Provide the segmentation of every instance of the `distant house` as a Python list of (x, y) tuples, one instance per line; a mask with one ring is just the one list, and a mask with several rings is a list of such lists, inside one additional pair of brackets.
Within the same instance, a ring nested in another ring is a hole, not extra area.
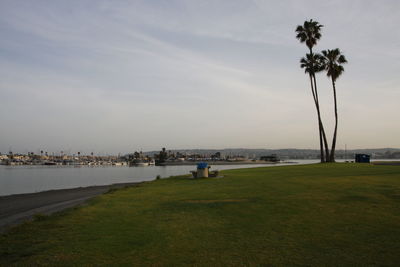
[(355, 162), (358, 163), (370, 163), (370, 155), (366, 154), (355, 154)]

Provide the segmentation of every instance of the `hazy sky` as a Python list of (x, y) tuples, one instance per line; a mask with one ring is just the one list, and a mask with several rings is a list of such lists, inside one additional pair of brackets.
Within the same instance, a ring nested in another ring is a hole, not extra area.
[[(295, 39), (295, 27), (311, 17), (324, 25), (322, 38), (315, 50), (340, 48), (348, 59), (343, 76), (337, 81), (339, 116), (338, 148), (357, 148), (400, 147), (400, 1), (320, 1), (251, 1), (237, 0), (215, 1), (148, 1), (82, 1), (30, 1), (0, 0), (0, 152), (4, 153), (11, 149), (16, 152), (37, 151), (41, 149), (51, 152), (65, 151), (76, 152), (114, 153), (166, 148), (318, 148), (317, 118), (311, 95), (308, 78), (299, 67), (299, 60), (308, 50)], [(317, 77), (323, 106), (324, 122), (331, 138), (334, 121), (331, 83), (324, 73)]]

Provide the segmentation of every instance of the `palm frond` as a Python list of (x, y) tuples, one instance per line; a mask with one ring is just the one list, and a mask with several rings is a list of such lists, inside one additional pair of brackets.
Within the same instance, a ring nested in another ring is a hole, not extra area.
[(337, 49), (328, 50), (324, 50), (321, 52), (324, 59), (324, 68), (327, 72), (327, 76), (332, 78), (333, 81), (335, 81), (341, 76), (344, 71), (344, 67), (341, 65), (347, 63), (347, 61), (345, 57), (341, 52), (339, 48), (335, 48)]
[(319, 53), (313, 54), (307, 53), (306, 56), (300, 59), (300, 67), (305, 69), (305, 72), (310, 74), (314, 74), (318, 72), (323, 71), (325, 68), (325, 59), (322, 55), (318, 54)]
[(321, 28), (324, 26), (315, 21), (314, 22), (311, 18), (309, 21), (304, 21), (303, 25), (299, 25), (297, 26), (295, 31), (297, 34), (296, 33), (296, 38), (302, 43), (306, 43), (307, 47), (311, 48), (310, 49), (317, 44), (317, 42), (321, 37)]

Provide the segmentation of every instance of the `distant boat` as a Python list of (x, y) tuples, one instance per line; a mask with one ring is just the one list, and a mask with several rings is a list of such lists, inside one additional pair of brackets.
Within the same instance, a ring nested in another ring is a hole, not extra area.
[(126, 166), (126, 162), (116, 162), (112, 164), (115, 166)]
[(133, 166), (140, 167), (149, 166), (149, 162), (142, 160), (138, 159), (134, 159), (136, 160), (131, 161), (129, 165), (129, 166)]
[(145, 166), (149, 166), (149, 163), (147, 162), (137, 162), (139, 163), (135, 163), (134, 166), (138, 166), (142, 167)]

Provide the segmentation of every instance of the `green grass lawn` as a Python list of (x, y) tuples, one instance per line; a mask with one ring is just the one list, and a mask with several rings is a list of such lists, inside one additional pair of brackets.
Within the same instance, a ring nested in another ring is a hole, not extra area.
[(224, 178), (190, 179), (182, 177), (163, 179), (108, 193), (94, 199), (87, 205), (47, 217), (38, 217), (35, 221), (23, 224), (0, 237), (0, 265), (20, 265), (77, 266), (81, 265), (172, 266), (188, 265), (205, 266), (249, 266), (260, 265), (283, 266), (297, 265), (320, 266), (400, 266), (400, 166), (375, 166), (367, 164), (316, 164), (314, 165), (274, 167), (223, 171)]

